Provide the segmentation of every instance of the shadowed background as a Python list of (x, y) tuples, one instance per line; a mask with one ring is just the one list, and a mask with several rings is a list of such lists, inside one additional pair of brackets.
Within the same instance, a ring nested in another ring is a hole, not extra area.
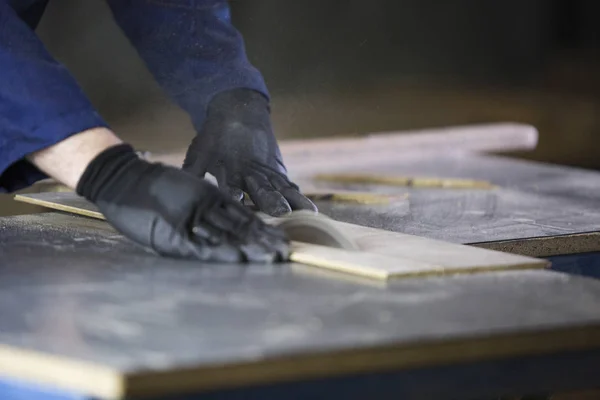
[[(317, 0), (295, 1), (267, 0), (233, 0), (232, 5), (234, 23), (243, 32), (251, 61), (263, 72), (273, 96), (273, 119), (279, 139), (326, 136), (356, 135), (385, 130), (398, 130), (495, 121), (516, 121), (535, 125), (540, 131), (540, 144), (535, 151), (520, 156), (532, 159), (592, 168), (600, 168), (598, 144), (600, 93), (600, 60), (598, 56), (600, 3), (590, 0), (505, 0), (450, 0), (442, 2), (433, 0)], [(53, 54), (67, 65), (103, 115), (121, 136), (143, 149), (154, 151), (184, 150), (194, 134), (187, 117), (164, 96), (113, 21), (103, 0), (51, 0), (38, 32)], [(7, 210), (6, 201), (1, 201), (0, 208)]]

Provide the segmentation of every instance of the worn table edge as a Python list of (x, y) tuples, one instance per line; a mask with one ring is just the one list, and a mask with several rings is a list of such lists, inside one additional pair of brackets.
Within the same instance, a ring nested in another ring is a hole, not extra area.
[(516, 239), (468, 243), (471, 246), (529, 257), (545, 257), (595, 252), (600, 251), (600, 231), (585, 232), (538, 237), (531, 237), (520, 239)]
[(543, 355), (555, 352), (565, 352), (600, 348), (600, 322), (593, 325), (512, 333), (499, 333), (484, 337), (470, 337), (424, 341), (416, 343), (392, 344), (368, 348), (283, 356), (272, 356), (265, 359), (236, 363), (181, 368), (167, 371), (121, 371), (92, 363), (4, 345), (0, 345), (0, 374), (9, 378), (105, 399), (142, 398), (200, 392), (238, 387), (332, 377), (371, 372), (380, 372), (439, 366), (459, 362), (475, 362), (514, 357)]

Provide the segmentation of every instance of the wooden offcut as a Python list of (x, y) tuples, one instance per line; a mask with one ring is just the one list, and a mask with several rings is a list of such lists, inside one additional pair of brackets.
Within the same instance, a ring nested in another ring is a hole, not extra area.
[(388, 205), (396, 202), (400, 202), (408, 199), (409, 195), (407, 193), (397, 194), (376, 193), (342, 190), (310, 190), (310, 191), (302, 193), (308, 198), (313, 201), (325, 201), (337, 203), (346, 203), (366, 205)]
[(105, 220), (103, 214), (98, 210), (96, 206), (82, 197), (78, 196), (72, 192), (42, 192), (44, 193), (26, 194), (18, 194), (13, 197), (17, 201), (61, 211), (98, 219)]
[(317, 174), (314, 179), (318, 181), (347, 184), (366, 184), (394, 186), (400, 186), (422, 188), (476, 189), (494, 189), (496, 186), (487, 181), (468, 179), (449, 178), (427, 177), (395, 176), (360, 174)]

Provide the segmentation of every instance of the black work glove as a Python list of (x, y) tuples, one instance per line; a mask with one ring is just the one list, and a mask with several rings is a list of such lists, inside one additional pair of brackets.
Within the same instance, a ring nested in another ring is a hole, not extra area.
[(161, 255), (210, 261), (229, 262), (247, 261), (254, 262), (266, 262), (286, 260), (289, 254), (288, 243), (282, 231), (263, 222), (249, 210), (224, 196), (214, 185), (178, 169), (159, 164), (150, 163), (139, 158), (130, 145), (119, 145), (105, 150), (91, 162), (80, 179), (76, 189), (78, 193), (97, 205), (108, 221), (125, 236), (141, 245), (149, 247)]
[(217, 94), (209, 104), (205, 121), (189, 148), (182, 168), (198, 177), (204, 177), (206, 172), (215, 176), (221, 191), (236, 201), (241, 201), (245, 191), (261, 211), (272, 216), (282, 216), (294, 210), (304, 209), (316, 211), (316, 206), (308, 199), (300, 193), (298, 186), (289, 181), (279, 148), (271, 124), (268, 99), (260, 93), (249, 89), (235, 89)]

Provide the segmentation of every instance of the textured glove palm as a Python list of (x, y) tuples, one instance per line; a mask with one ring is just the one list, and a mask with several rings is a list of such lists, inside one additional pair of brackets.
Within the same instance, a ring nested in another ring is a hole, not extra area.
[(148, 162), (138, 158), (130, 146), (122, 145), (106, 150), (90, 163), (79, 182), (77, 192), (96, 204), (109, 222), (120, 232), (137, 243), (151, 248), (161, 255), (210, 261), (229, 262), (247, 261), (256, 262), (268, 262), (287, 259), (289, 250), (286, 238), (280, 230), (265, 224), (246, 208), (227, 198), (213, 185), (178, 169)]
[(260, 210), (273, 216), (280, 216), (299, 209), (316, 210), (315, 205), (299, 192), (298, 186), (289, 181), (279, 148), (271, 126), (268, 101), (261, 93), (247, 89), (237, 89), (217, 94), (209, 105), (205, 122), (188, 149), (184, 163), (183, 169), (199, 177), (203, 177), (208, 172), (217, 179), (221, 191), (236, 201), (242, 200), (245, 191), (251, 199)]

